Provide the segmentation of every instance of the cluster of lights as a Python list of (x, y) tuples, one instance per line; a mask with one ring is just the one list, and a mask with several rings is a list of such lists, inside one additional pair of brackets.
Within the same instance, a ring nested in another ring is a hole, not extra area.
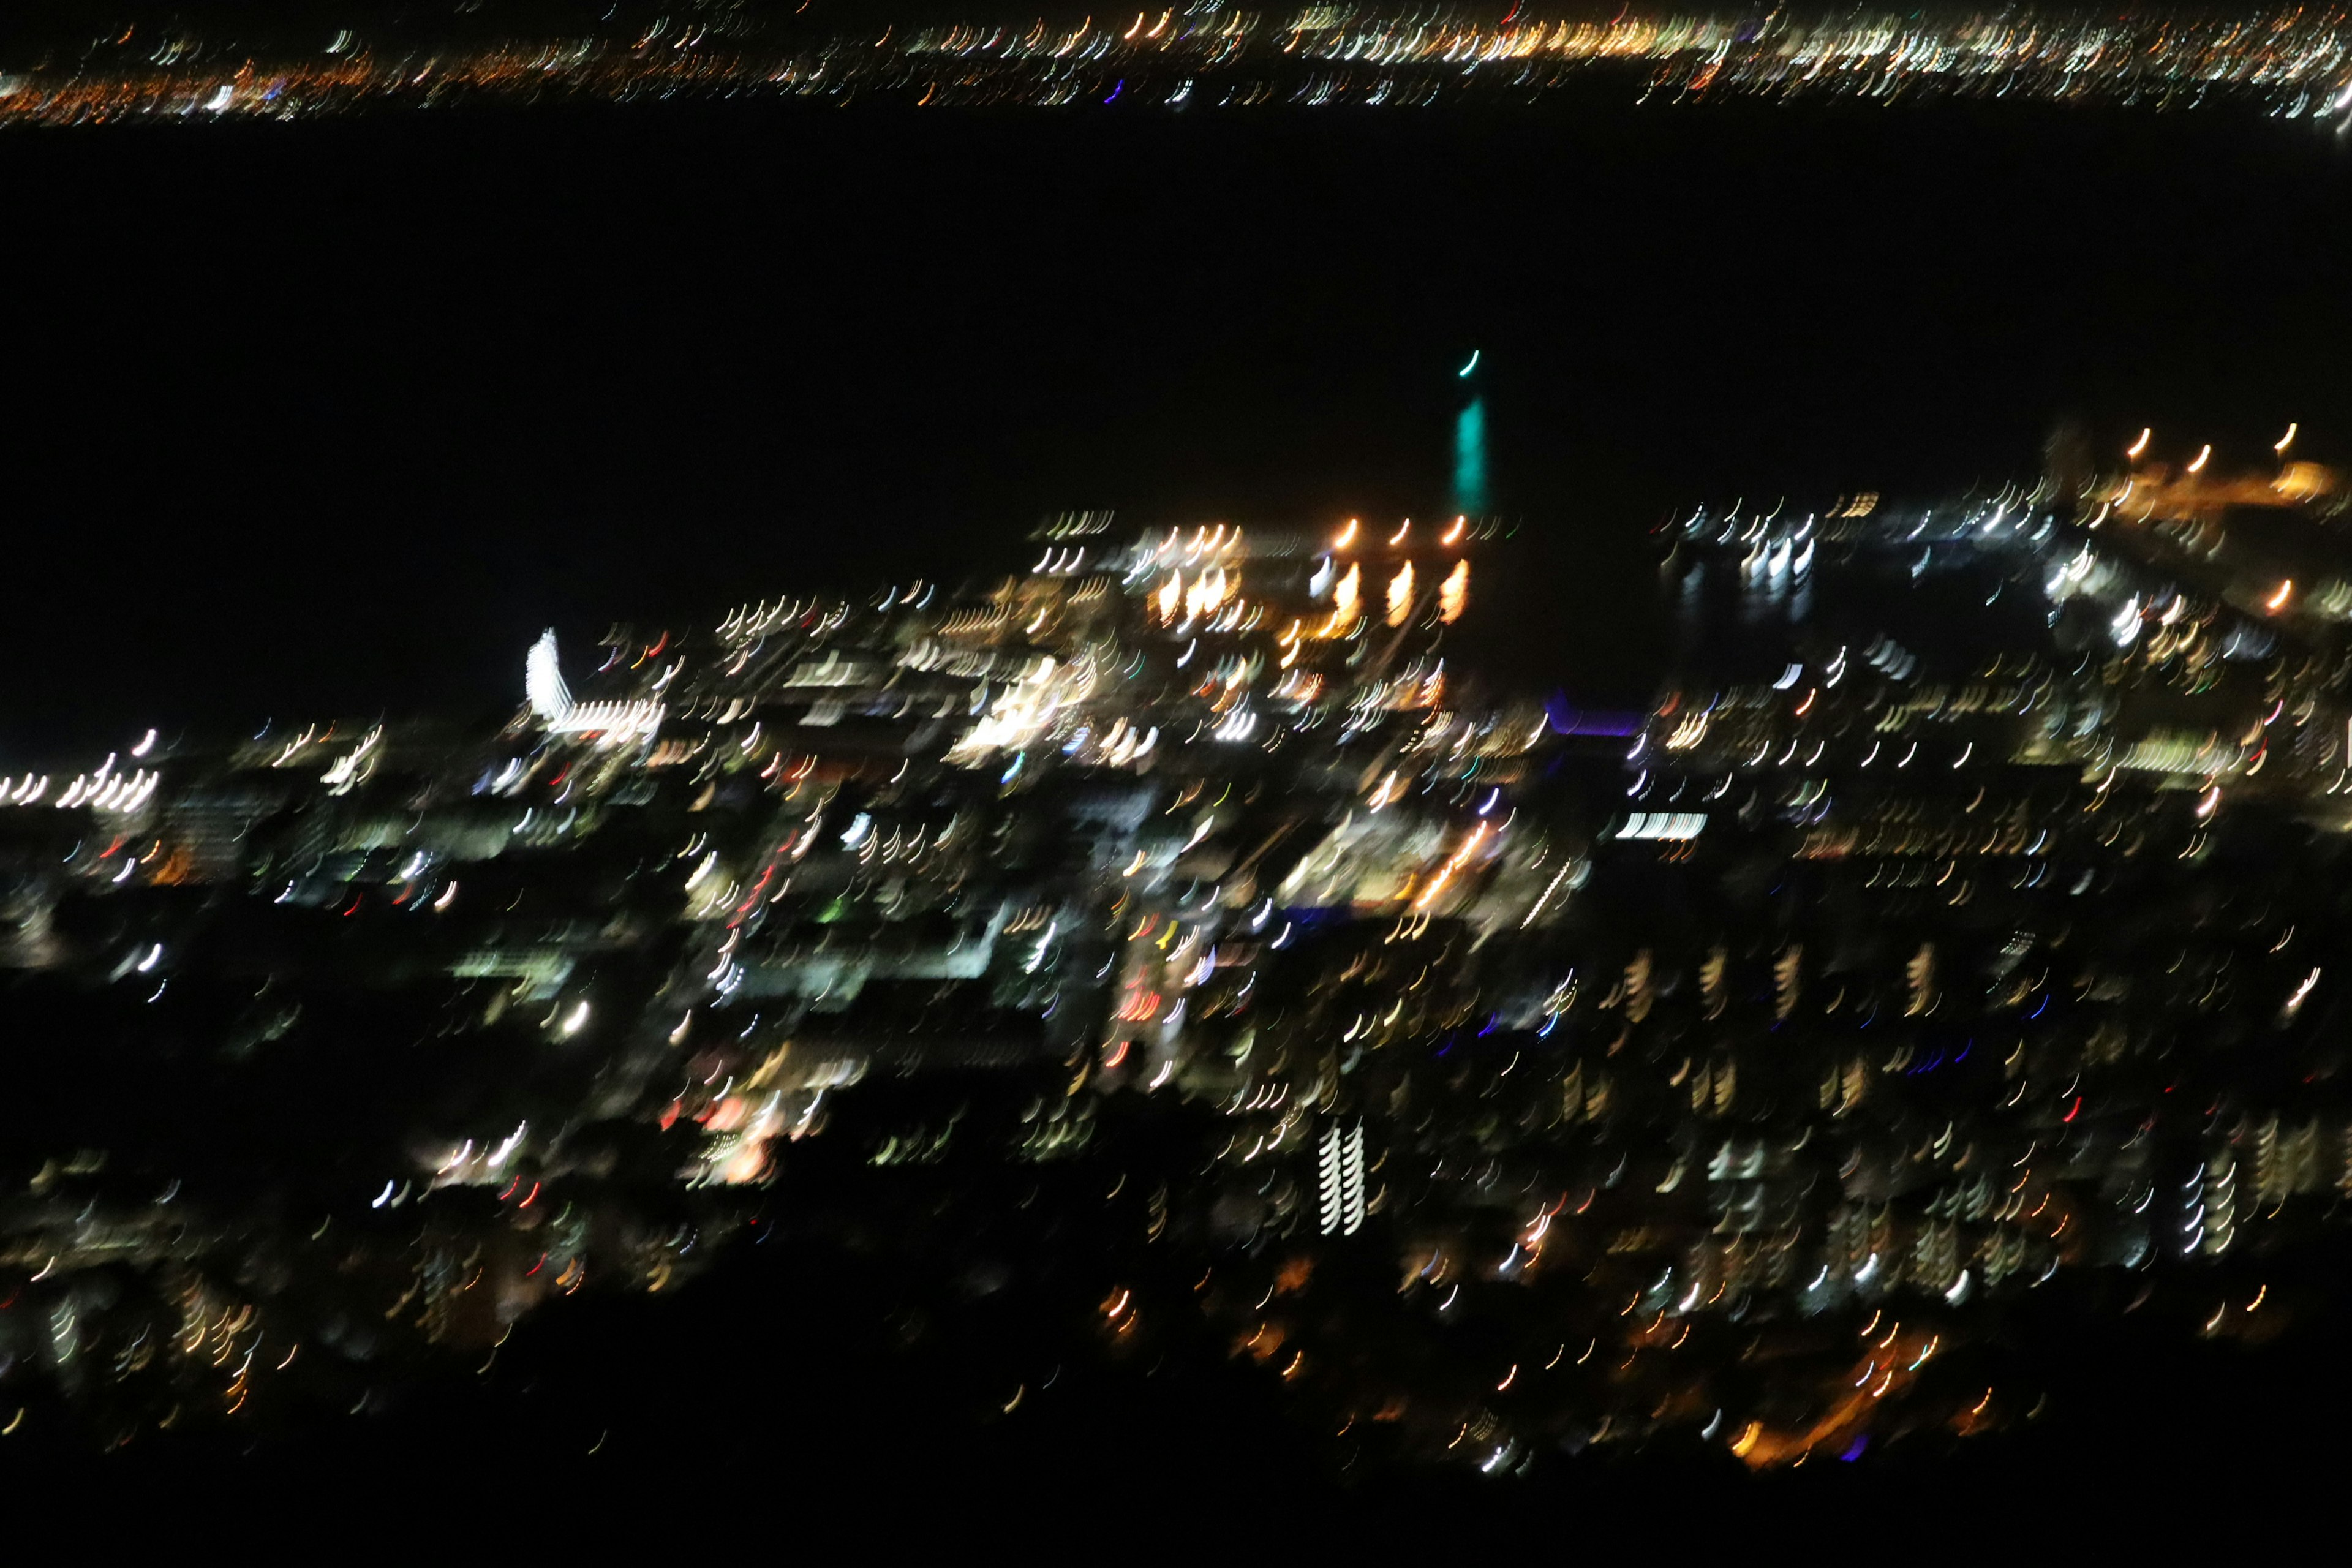
[[(124, 816), (141, 811), (152, 799), (163, 779), (159, 771), (147, 769), (118, 772), (116, 755), (110, 753), (94, 771), (77, 775), (52, 800), (47, 799), (51, 775), (29, 772), (13, 782), (0, 778), (0, 805), (27, 806), (45, 803), (61, 809), (85, 807)], [(141, 756), (152, 742), (152, 733), (148, 742), (133, 751)]]
[[(849, 1019), (869, 974), (947, 1012), (1001, 1008), (1035, 1090), (1005, 1157), (1064, 1160), (1147, 1095), (1182, 1096), (1214, 1131), (1183, 1174), (1132, 1191), (1079, 1164), (1087, 1203), (1134, 1204), (1139, 1248), (1209, 1244), (1211, 1267), (1133, 1270), (1103, 1295), (1095, 1327), (1134, 1346), (1176, 1318), (1203, 1322), (1294, 1394), (1393, 1425), (1401, 1451), (1490, 1470), (1521, 1467), (1564, 1411), (1594, 1400), (1634, 1432), (1685, 1430), (1756, 1467), (1859, 1451), (1875, 1423), (1975, 1431), (2003, 1415), (1983, 1383), (1948, 1397), (1970, 1301), (2026, 1289), (2069, 1262), (2210, 1262), (2294, 1196), (2329, 1190), (2310, 1128), (2254, 1123), (2197, 1146), (2177, 1217), (2116, 1145), (2150, 1120), (2112, 1063), (2140, 1027), (2098, 967), (2116, 877), (2194, 881), (2205, 845), (2270, 797), (2320, 810), (2352, 771), (2352, 712), (2312, 669), (2244, 657), (2240, 633), (2294, 634), (2231, 599), (2158, 584), (2138, 536), (2042, 484), (1938, 510), (1860, 504), (1692, 518), (1676, 549), (1773, 604), (1823, 552), (1891, 562), (1898, 583), (1961, 563), (2055, 612), (2091, 609), (2080, 665), (2012, 648), (1959, 671), (1884, 634), (1830, 653), (1796, 641), (1757, 679), (1713, 690), (1693, 671), (1622, 749), (1564, 744), (1534, 703), (1485, 705), (1438, 656), (1468, 601), (1474, 523), (1165, 531), (1115, 549), (1091, 518), (1055, 523), (1032, 572), (966, 604), (920, 581), (855, 601), (760, 601), (679, 641), (614, 631), (590, 703), (574, 699), (549, 635), (524, 659), (525, 710), (423, 793), (384, 728), (310, 730), (241, 754), (360, 846), (282, 916), (353, 935), (387, 930), (368, 910), (451, 909), (445, 866), (519, 842), (585, 853), (602, 816), (672, 837), (612, 838), (634, 902), (625, 919), (540, 910), (538, 887), (470, 897), (436, 939), (480, 925), (448, 974), (477, 982), (534, 1051), (627, 1051), (649, 1086), (627, 1112), (688, 1138), (694, 1223), (597, 1253), (598, 1274), (660, 1289), (691, 1266), (701, 1219), (761, 1185), (869, 1068), (919, 1058), (922, 1029)], [(395, 1280), (385, 1317), (575, 1290), (589, 1273), (584, 1189), (562, 1176), (570, 1118), (532, 1110), (416, 1138), (413, 1162), (354, 1187), (350, 1206), (406, 1248), (436, 1188), (477, 1187), (500, 1240)], [(2258, 937), (2166, 927), (2132, 1006), (2307, 1035), (2328, 1015), (2328, 972), (2289, 922), (2284, 877)], [(1686, 938), (1651, 920), (1625, 892), (1774, 859), (1867, 912), (1818, 937), (1773, 918)], [(1446, 1345), (1446, 1375), (1366, 1398), (1367, 1379), (1412, 1376), (1346, 1340), (1315, 1273), (1335, 1247), (1405, 1259), (1396, 1310)], [(1706, 1321), (1806, 1342), (1771, 1373), (1825, 1414), (1786, 1422), (1715, 1373)], [(1975, 900), (2016, 934), (1972, 976), (1909, 928)], [(686, 956), (642, 995), (602, 955), (636, 923), (677, 938)], [(972, 1135), (950, 1122), (871, 1139), (871, 1164), (922, 1166)], [(156, 779), (108, 763), (67, 792), (100, 809), (149, 805)], [(164, 995), (163, 945), (145, 937), (106, 952), (112, 978)], [(163, 868), (174, 813), (100, 855)], [(2121, 705), (2147, 696), (2197, 713), (2189, 731), (2123, 724)], [(1622, 921), (1561, 920), (1596, 874)], [(1853, 960), (1845, 934), (1905, 930), (1881, 959)], [(1580, 767), (1619, 810), (1544, 781)], [(27, 773), (0, 800), (46, 801), (47, 780)], [(645, 707), (668, 731), (591, 721)]]
[[(452, 47), (446, 40), (338, 36), (323, 48), (286, 48), (275, 65), (257, 65), (253, 42), (179, 35), (165, 48), (116, 53), (131, 35), (94, 39), (74, 71), (37, 69), (0, 79), (0, 121), (80, 124), (138, 118), (295, 117), (346, 110), (376, 100), (440, 103), (561, 92), (624, 100), (679, 96), (895, 97), (915, 104), (1421, 105), (1444, 96), (1559, 89), (1592, 73), (1639, 73), (1644, 100), (1734, 93), (1870, 98), (1958, 94), (2187, 106), (2217, 100), (2252, 101), (2283, 117), (2339, 120), (2352, 112), (2352, 24), (2340, 12), (2291, 9), (2254, 16), (2015, 11), (1943, 17), (1898, 13), (1824, 16), (1623, 13), (1606, 22), (1541, 17), (1514, 6), (1506, 17), (1328, 4), (1265, 16), (1213, 6), (1082, 22), (1069, 30), (1029, 21), (863, 29), (814, 44), (763, 38), (753, 25), (629, 27), (607, 36)], [(1066, 539), (1100, 531), (1104, 519), (1081, 512), (1060, 521)]]

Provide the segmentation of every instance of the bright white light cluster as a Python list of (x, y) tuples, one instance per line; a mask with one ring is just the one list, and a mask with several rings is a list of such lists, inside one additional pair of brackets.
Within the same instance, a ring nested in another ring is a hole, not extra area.
[(530, 709), (550, 732), (586, 735), (608, 745), (650, 739), (656, 733), (665, 716), (665, 704), (651, 699), (575, 703), (561, 673), (555, 632), (549, 627), (526, 658), (525, 689)]
[[(110, 753), (96, 770), (77, 777), (49, 804), (63, 810), (81, 806), (119, 814), (132, 814), (146, 805), (161, 782), (160, 773), (142, 769), (125, 773), (115, 771), (116, 755)], [(0, 805), (34, 805), (47, 798), (50, 775), (29, 773), (12, 782), (0, 778)]]
[(383, 736), (383, 728), (379, 725), (369, 731), (353, 750), (341, 757), (321, 775), (321, 782), (329, 785), (331, 795), (342, 795), (373, 773), (374, 763), (369, 761), (366, 773), (358, 772), (361, 764), (371, 757)]
[(949, 750), (946, 760), (959, 765), (978, 765), (999, 752), (1025, 750), (1051, 733), (1058, 720), (1094, 692), (1097, 676), (1095, 661), (1084, 657), (1066, 662), (1042, 655), (1030, 668), (995, 699), (986, 714)]
[(113, 773), (114, 757), (111, 753), (92, 774), (78, 776), (55, 801), (59, 809), (86, 805), (100, 810), (125, 814), (140, 809), (149, 800), (160, 782), (160, 773), (142, 769), (129, 774)]
[(1700, 836), (1708, 819), (1705, 813), (1634, 813), (1630, 816), (1626, 825), (1614, 835), (1620, 840), (1688, 839)]

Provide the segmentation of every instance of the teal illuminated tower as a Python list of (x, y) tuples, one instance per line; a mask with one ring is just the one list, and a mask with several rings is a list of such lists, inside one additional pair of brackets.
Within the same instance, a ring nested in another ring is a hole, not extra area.
[(1485, 405), (1476, 378), (1482, 353), (1475, 350), (1455, 375), (1465, 383), (1468, 399), (1458, 411), (1455, 426), (1453, 487), (1453, 509), (1461, 514), (1476, 514), (1489, 510), (1488, 475)]

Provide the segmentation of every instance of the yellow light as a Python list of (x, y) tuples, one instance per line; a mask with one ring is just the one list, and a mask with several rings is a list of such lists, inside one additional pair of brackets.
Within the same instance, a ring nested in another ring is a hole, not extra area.
[(1360, 591), (1360, 566), (1352, 563), (1345, 574), (1339, 579), (1334, 591), (1334, 624), (1343, 626), (1352, 622), (1358, 614)]
[(1458, 619), (1465, 608), (1469, 581), (1469, 562), (1460, 560), (1440, 586), (1439, 604), (1441, 621), (1450, 625)]
[(1359, 531), (1359, 521), (1351, 518), (1335, 540), (1334, 549), (1346, 549), (1354, 543)]
[(2273, 446), (2274, 454), (2283, 455), (2294, 440), (2299, 429), (2299, 424), (2291, 422), (2283, 437)]
[(2145, 428), (2137, 440), (2126, 450), (2126, 458), (2135, 460), (2141, 457), (2148, 447), (2152, 438), (2152, 427)]
[(1488, 835), (1490, 826), (1482, 822), (1441, 868), (1437, 875), (1413, 901), (1412, 907), (1417, 911), (1424, 909), (1440, 895), (1454, 876), (1473, 857)]
[(1392, 626), (1402, 626), (1411, 612), (1414, 592), (1414, 574), (1412, 564), (1409, 561), (1401, 566), (1391, 579), (1387, 590), (1387, 623)]
[(1458, 516), (1454, 522), (1441, 538), (1441, 543), (1449, 546), (1455, 544), (1461, 540), (1466, 527), (1466, 516)]
[(2283, 581), (2273, 595), (2264, 602), (2268, 610), (2274, 613), (2284, 608), (2293, 594), (2294, 584), (2292, 579)]
[(2199, 473), (2207, 464), (2211, 455), (2212, 447), (2209, 444), (2201, 447), (2198, 457), (2187, 465), (2185, 471), (2189, 474)]
[(1188, 616), (1195, 617), (1218, 608), (1231, 596), (1232, 585), (1224, 570), (1219, 566), (1197, 574), (1192, 586), (1184, 595), (1184, 605)]

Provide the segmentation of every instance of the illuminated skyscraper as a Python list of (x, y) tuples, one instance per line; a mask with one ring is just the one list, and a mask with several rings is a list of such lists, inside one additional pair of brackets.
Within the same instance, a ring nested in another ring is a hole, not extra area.
[(1326, 1127), (1318, 1142), (1318, 1207), (1321, 1235), (1338, 1234), (1353, 1235), (1360, 1228), (1366, 1214), (1364, 1144), (1362, 1122), (1359, 1121), (1345, 1126), (1336, 1122)]

